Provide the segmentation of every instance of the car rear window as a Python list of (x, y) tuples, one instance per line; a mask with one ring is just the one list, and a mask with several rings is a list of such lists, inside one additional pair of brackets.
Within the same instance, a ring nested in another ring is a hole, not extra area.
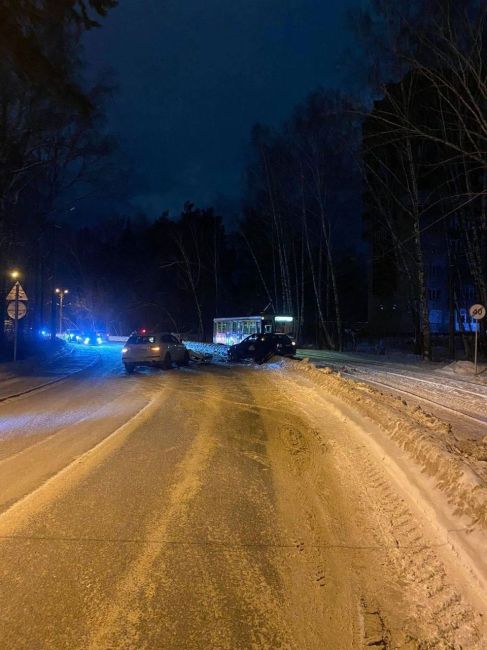
[(151, 344), (155, 343), (155, 337), (153, 336), (139, 335), (131, 335), (127, 341), (128, 344)]

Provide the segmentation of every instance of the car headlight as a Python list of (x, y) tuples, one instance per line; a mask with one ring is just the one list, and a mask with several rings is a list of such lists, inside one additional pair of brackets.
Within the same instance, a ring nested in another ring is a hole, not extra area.
[(160, 346), (151, 346), (150, 349), (151, 351), (158, 352), (160, 351)]
[(88, 337), (87, 336), (84, 340), (84, 344), (87, 345), (90, 343), (90, 338)]
[(122, 354), (123, 354), (127, 353), (128, 349), (125, 347), (123, 348), (122, 349)]
[(294, 346), (296, 346), (296, 343), (293, 341), (290, 343)]
[(102, 343), (102, 339), (101, 337), (97, 337), (96, 341), (98, 342), (96, 343), (100, 345)]

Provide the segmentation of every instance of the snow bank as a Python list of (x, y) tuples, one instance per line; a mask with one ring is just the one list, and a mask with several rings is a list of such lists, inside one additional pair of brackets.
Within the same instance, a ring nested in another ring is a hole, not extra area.
[(282, 360), (279, 365), (285, 364), (292, 371), (306, 374), (315, 383), (371, 419), (419, 465), (422, 471), (434, 479), (436, 485), (447, 497), (456, 514), (467, 517), (472, 524), (487, 529), (487, 435), (479, 440), (461, 440), (456, 437), (451, 425), (424, 411), (421, 407), (409, 405), (406, 400), (382, 392), (365, 383), (346, 378), (328, 368), (318, 369), (306, 359), (301, 362)]
[(475, 377), (475, 381), (479, 383), (485, 383), (487, 386), (487, 368), (486, 364), (478, 364), (478, 374), (475, 376), (475, 366), (473, 362), (469, 361), (455, 361), (442, 368), (442, 369), (437, 372), (453, 376)]

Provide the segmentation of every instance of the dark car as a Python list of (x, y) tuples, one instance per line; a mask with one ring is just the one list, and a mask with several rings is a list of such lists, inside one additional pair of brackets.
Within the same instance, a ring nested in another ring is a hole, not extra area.
[(99, 333), (94, 331), (86, 331), (81, 334), (81, 341), (79, 341), (85, 345), (96, 346), (103, 344), (103, 340)]
[(66, 341), (77, 343), (81, 343), (83, 334), (80, 329), (67, 329), (64, 333), (64, 337)]
[(228, 351), (228, 356), (230, 361), (236, 361), (244, 359), (253, 359), (258, 363), (262, 363), (268, 360), (274, 355), (287, 356), (291, 357), (295, 355), (296, 351), (296, 346), (294, 341), (288, 336), (284, 334), (270, 333), (256, 334), (258, 333), (249, 336), (237, 344), (230, 347)]

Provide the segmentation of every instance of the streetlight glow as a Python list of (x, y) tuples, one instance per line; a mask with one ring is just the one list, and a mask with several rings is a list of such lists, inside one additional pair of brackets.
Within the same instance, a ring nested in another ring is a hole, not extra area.
[(62, 335), (63, 331), (63, 300), (65, 295), (69, 293), (68, 289), (59, 288), (55, 288), (55, 292), (59, 297), (59, 334)]
[(20, 275), (19, 271), (18, 270), (14, 270), (10, 272), (10, 276), (14, 279), (17, 279)]

